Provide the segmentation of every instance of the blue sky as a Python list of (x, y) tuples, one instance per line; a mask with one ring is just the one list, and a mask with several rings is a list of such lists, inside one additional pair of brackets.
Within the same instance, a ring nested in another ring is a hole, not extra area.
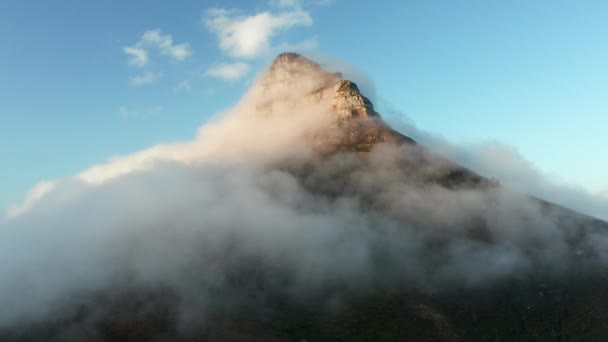
[(197, 128), (216, 112), (236, 102), (258, 72), (282, 49), (296, 49), (341, 60), (363, 71), (375, 86), (376, 102), (386, 103), (403, 113), (421, 129), (441, 135), (460, 145), (499, 140), (512, 146), (545, 173), (596, 193), (608, 189), (608, 160), (604, 151), (608, 138), (608, 1), (394, 1), (352, 2), (343, 0), (207, 1), (53, 1), (3, 0), (0, 4), (0, 161), (0, 207), (19, 201), (37, 181), (66, 177), (115, 155), (124, 155), (158, 143), (191, 139)]

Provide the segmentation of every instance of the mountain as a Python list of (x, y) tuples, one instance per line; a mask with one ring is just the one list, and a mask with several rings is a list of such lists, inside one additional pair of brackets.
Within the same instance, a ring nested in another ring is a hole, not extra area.
[[(159, 230), (145, 231), (150, 235), (111, 240), (113, 263), (136, 265), (132, 268), (122, 267), (102, 288), (70, 286), (68, 299), (52, 301), (51, 314), (0, 327), (1, 341), (472, 341), (605, 341), (608, 337), (608, 224), (543, 200), (516, 193), (432, 151), (387, 125), (355, 83), (298, 54), (281, 53), (238, 106), (246, 109), (227, 119), (234, 129), (212, 134), (212, 142), (226, 150), (238, 144), (240, 160), (224, 168), (205, 168), (203, 160), (178, 175), (210, 181), (186, 186), (195, 193), (214, 189), (212, 200), (194, 202), (194, 210), (205, 215), (186, 216), (188, 208), (169, 184), (155, 195), (178, 203), (178, 210), (162, 217)], [(129, 200), (135, 191), (120, 182), (91, 190), (113, 194), (112, 201)], [(157, 180), (155, 173), (148, 171), (131, 177)], [(137, 211), (139, 215), (156, 219), (158, 212)], [(73, 271), (53, 276), (48, 285)], [(152, 240), (144, 254), (138, 247), (147, 243)], [(161, 165), (162, 175), (173, 165)], [(159, 184), (144, 182), (146, 189)], [(151, 219), (145, 225), (159, 223)]]
[[(376, 144), (403, 145), (417, 145), (413, 139), (391, 128), (375, 110), (371, 101), (361, 93), (357, 85), (352, 81), (342, 79), (341, 73), (331, 73), (324, 70), (319, 64), (296, 53), (282, 53), (275, 60), (262, 78), (261, 83), (263, 95), (258, 97), (266, 99), (256, 106), (256, 112), (265, 115), (271, 115), (274, 106), (279, 107), (278, 111), (281, 115), (281, 105), (287, 104), (288, 109), (313, 104), (317, 104), (329, 109), (326, 113), (329, 120), (317, 131), (311, 144), (322, 154), (329, 154), (343, 152), (369, 152)], [(463, 184), (468, 182), (490, 184), (490, 181), (428, 150), (422, 146), (417, 146), (409, 153), (420, 154), (419, 158), (432, 157), (435, 164), (443, 164), (444, 174), (436, 176), (434, 180), (443, 184)]]
[[(332, 115), (331, 124), (320, 138), (318, 147), (334, 151), (368, 151), (375, 143), (413, 143), (413, 140), (391, 129), (374, 109), (373, 105), (370, 100), (361, 94), (356, 84), (351, 81), (342, 79), (340, 73), (329, 73), (325, 71), (316, 63), (300, 55), (293, 53), (283, 53), (276, 58), (263, 78), (261, 82), (265, 93), (274, 93), (269, 102), (259, 106), (258, 111), (265, 113), (272, 113), (272, 106), (281, 101), (292, 101), (292, 105), (297, 106), (299, 100), (308, 103), (319, 103), (324, 99), (328, 99)], [(306, 85), (300, 89), (303, 93), (297, 92), (290, 96), (286, 95), (293, 87), (293, 83), (298, 83), (300, 88), (303, 81)]]

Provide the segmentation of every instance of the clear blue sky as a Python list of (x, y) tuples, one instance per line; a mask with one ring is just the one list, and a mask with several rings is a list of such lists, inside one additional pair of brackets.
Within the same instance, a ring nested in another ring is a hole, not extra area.
[[(26, 191), (39, 180), (63, 178), (114, 155), (126, 154), (162, 142), (190, 139), (199, 125), (215, 112), (234, 104), (253, 77), (283, 46), (297, 46), (345, 61), (365, 71), (375, 84), (377, 94), (407, 115), (421, 129), (437, 133), (458, 144), (497, 140), (513, 146), (542, 170), (594, 191), (608, 189), (608, 133), (608, 1), (393, 1), (353, 2), (344, 0), (206, 1), (96, 1), (64, 0), (50, 1), (4, 0), (0, 5), (0, 208), (21, 200)], [(260, 20), (252, 24), (257, 34), (232, 40), (221, 35), (256, 14)], [(125, 52), (125, 48), (145, 50), (145, 61)], [(156, 36), (141, 37), (146, 32), (156, 32)]]

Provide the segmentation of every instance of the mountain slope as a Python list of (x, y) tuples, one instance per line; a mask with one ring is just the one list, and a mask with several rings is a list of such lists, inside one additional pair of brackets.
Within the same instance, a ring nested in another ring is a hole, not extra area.
[[(52, 314), (38, 319), (22, 320), (0, 330), (0, 340), (5, 341), (430, 341), (566, 341), (573, 340), (604, 341), (608, 336), (607, 224), (550, 203), (515, 193), (429, 150), (388, 126), (353, 82), (326, 71), (316, 63), (295, 53), (280, 54), (252, 91), (244, 105), (255, 108), (238, 119), (262, 124), (245, 126), (245, 134), (254, 129), (254, 142), (265, 147), (246, 151), (244, 161), (215, 169), (197, 165), (179, 176), (193, 175), (192, 194), (168, 197), (180, 209), (165, 216), (147, 210), (137, 213), (150, 218), (145, 225), (159, 224), (158, 230), (146, 231), (151, 243), (139, 236), (112, 240), (111, 247), (123, 253), (112, 262), (137, 266), (122, 268), (104, 288), (71, 288), (68, 299), (54, 302)], [(113, 193), (113, 201), (131, 197), (134, 190), (119, 182), (97, 190)], [(182, 202), (181, 198), (209, 189), (215, 189), (211, 200)], [(149, 171), (147, 189), (167, 180)], [(243, 136), (219, 135), (227, 149)], [(279, 159), (272, 148), (280, 144), (286, 145)], [(152, 192), (154, 198), (167, 196), (165, 189)], [(218, 214), (227, 209), (229, 220), (220, 220)], [(187, 216), (188, 207), (205, 215)], [(154, 270), (168, 268), (157, 279)], [(115, 215), (115, 206), (106, 213)], [(185, 248), (185, 256), (176, 253)]]

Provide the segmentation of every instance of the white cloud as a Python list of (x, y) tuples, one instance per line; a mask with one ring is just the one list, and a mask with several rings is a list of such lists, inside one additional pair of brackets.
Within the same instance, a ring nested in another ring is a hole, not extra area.
[(248, 73), (250, 68), (248, 64), (240, 62), (235, 63), (223, 63), (213, 66), (206, 71), (205, 75), (217, 78), (220, 78), (229, 81), (233, 81), (241, 78)]
[(147, 65), (149, 60), (147, 51), (142, 48), (134, 47), (123, 47), (123, 52), (130, 56), (128, 64), (137, 67), (142, 67)]
[(419, 142), (445, 155), (450, 159), (484, 176), (499, 180), (501, 184), (511, 189), (547, 200), (592, 216), (608, 221), (608, 194), (604, 197), (600, 193), (592, 192), (576, 184), (568, 184), (540, 169), (513, 147), (496, 141), (474, 144), (452, 144), (440, 136), (418, 129), (411, 123), (403, 121), (404, 117), (392, 109), (388, 109), (383, 117), (394, 127)]
[(148, 72), (150, 71), (137, 75), (136, 75), (130, 78), (130, 81), (131, 85), (136, 86), (140, 86), (152, 84), (161, 79), (163, 75), (159, 72)]
[(213, 8), (208, 10), (205, 16), (204, 21), (208, 29), (216, 34), (222, 51), (233, 57), (253, 58), (265, 54), (270, 50), (272, 38), (279, 32), (297, 26), (310, 26), (313, 22), (311, 15), (300, 7), (297, 1), (278, 1), (276, 6), (281, 8), (277, 13), (266, 11), (251, 15), (243, 15), (239, 10), (233, 9)]
[(13, 218), (18, 216), (27, 211), (43, 197), (54, 189), (56, 185), (56, 183), (52, 181), (40, 181), (27, 193), (23, 202), (19, 204), (10, 205), (5, 214), (7, 219)]
[(139, 41), (132, 46), (123, 47), (123, 52), (130, 57), (129, 64), (130, 65), (138, 67), (142, 67), (149, 64), (149, 49), (159, 50), (160, 54), (168, 56), (173, 60), (179, 63), (192, 55), (190, 44), (187, 42), (178, 44), (174, 44), (173, 39), (171, 34), (163, 34), (160, 29), (155, 29), (144, 32)]
[(168, 33), (163, 35), (160, 29), (146, 31), (142, 36), (138, 44), (145, 46), (151, 46), (156, 48), (164, 55), (166, 55), (179, 62), (192, 55), (189, 43), (174, 44), (172, 36)]
[[(272, 159), (284, 157), (302, 149), (301, 134), (292, 131), (306, 131), (326, 121), (330, 117), (322, 110), (312, 110), (307, 107), (302, 112), (295, 111), (293, 116), (279, 116), (270, 121), (251, 115), (251, 111), (261, 103), (265, 103), (276, 94), (265, 94), (261, 85), (255, 84), (241, 102), (218, 118), (200, 127), (195, 140), (177, 143), (157, 145), (129, 155), (113, 157), (106, 162), (92, 166), (71, 178), (92, 186), (104, 184), (111, 180), (146, 169), (161, 162), (177, 162), (186, 165), (216, 157), (231, 160), (240, 155), (267, 155)], [(316, 75), (311, 75), (303, 80), (301, 86), (287, 89), (288, 92), (302, 96), (311, 90), (310, 85), (315, 83)], [(34, 187), (23, 203), (14, 205), (26, 208), (12, 216), (18, 216), (27, 211), (46, 194), (29, 196), (38, 192)], [(131, 115), (137, 112), (126, 106), (119, 108), (120, 114)], [(268, 139), (266, 133), (272, 125), (272, 139)], [(215, 90), (207, 90), (212, 94)], [(286, 149), (287, 145), (295, 145)]]

